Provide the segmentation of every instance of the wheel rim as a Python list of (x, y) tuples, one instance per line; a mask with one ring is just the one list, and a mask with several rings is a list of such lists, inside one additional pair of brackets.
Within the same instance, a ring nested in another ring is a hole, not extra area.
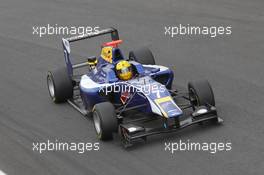
[(191, 102), (196, 106), (199, 106), (199, 100), (197, 94), (196, 94), (194, 89), (192, 88), (189, 89), (190, 93), (190, 97), (194, 99), (195, 100)]
[(101, 124), (100, 119), (97, 112), (95, 111), (93, 115), (93, 118), (95, 129), (98, 135), (102, 134), (101, 133)]
[(47, 79), (48, 87), (50, 95), (52, 98), (53, 100), (55, 96), (55, 90), (53, 81), (50, 75), (49, 75)]

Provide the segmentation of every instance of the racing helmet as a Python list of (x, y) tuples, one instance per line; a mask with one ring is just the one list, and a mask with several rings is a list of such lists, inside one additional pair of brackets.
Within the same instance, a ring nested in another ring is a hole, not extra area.
[(116, 65), (116, 70), (118, 77), (122, 80), (127, 80), (131, 79), (133, 75), (132, 68), (131, 64), (127, 61), (123, 60), (119, 62)]

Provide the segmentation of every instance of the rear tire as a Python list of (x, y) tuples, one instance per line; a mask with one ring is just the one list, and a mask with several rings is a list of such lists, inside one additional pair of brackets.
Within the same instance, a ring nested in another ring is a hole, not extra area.
[(144, 47), (137, 50), (133, 51), (131, 51), (129, 53), (129, 59), (132, 60), (133, 60), (142, 64), (151, 65), (155, 65), (155, 61), (154, 57), (152, 53), (149, 48)]
[(56, 103), (61, 103), (67, 101), (67, 99), (68, 99), (72, 98), (73, 94), (73, 85), (72, 81), (69, 76), (68, 73), (67, 69), (64, 67), (63, 68), (55, 70), (54, 72), (49, 71), (47, 77), (47, 83), (50, 96), (52, 100)]
[(189, 94), (191, 101), (194, 106), (198, 106), (209, 105), (215, 106), (215, 102), (213, 90), (212, 90), (211, 86), (207, 80), (203, 80), (201, 81), (189, 82), (188, 85)]
[(94, 105), (93, 116), (94, 125), (97, 136), (100, 140), (109, 140), (113, 138), (113, 132), (116, 132), (118, 127), (116, 115), (114, 106), (109, 102), (104, 102)]

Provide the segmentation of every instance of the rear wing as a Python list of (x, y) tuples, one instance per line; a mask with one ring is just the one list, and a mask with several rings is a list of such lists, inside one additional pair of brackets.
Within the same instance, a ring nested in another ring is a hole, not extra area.
[(117, 29), (113, 28), (109, 28), (101, 30), (100, 31), (87, 34), (75, 36), (67, 38), (62, 38), (62, 42), (64, 51), (64, 55), (65, 61), (67, 68), (69, 76), (72, 76), (73, 74), (73, 69), (75, 68), (82, 67), (86, 65), (85, 63), (86, 62), (73, 65), (71, 62), (70, 55), (70, 43), (73, 42), (86, 39), (103, 35), (107, 34), (111, 34), (111, 38), (113, 42), (114, 41), (119, 40), (119, 35)]
[(109, 29), (104, 29), (100, 31), (87, 34), (77, 36), (69, 37), (71, 38), (66, 38), (67, 41), (72, 42), (78, 41), (81, 40), (90, 38), (98, 36), (107, 34), (111, 33), (111, 37), (113, 41), (115, 40), (119, 40), (118, 32), (117, 29), (113, 28), (107, 28)]

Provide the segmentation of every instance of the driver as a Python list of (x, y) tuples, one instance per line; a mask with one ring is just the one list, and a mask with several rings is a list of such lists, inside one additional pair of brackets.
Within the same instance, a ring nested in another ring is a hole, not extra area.
[(116, 67), (116, 71), (118, 78), (119, 76), (119, 79), (126, 81), (131, 79), (133, 77), (133, 73), (131, 64), (127, 61), (123, 60), (121, 61), (120, 61), (117, 63), (115, 69)]

